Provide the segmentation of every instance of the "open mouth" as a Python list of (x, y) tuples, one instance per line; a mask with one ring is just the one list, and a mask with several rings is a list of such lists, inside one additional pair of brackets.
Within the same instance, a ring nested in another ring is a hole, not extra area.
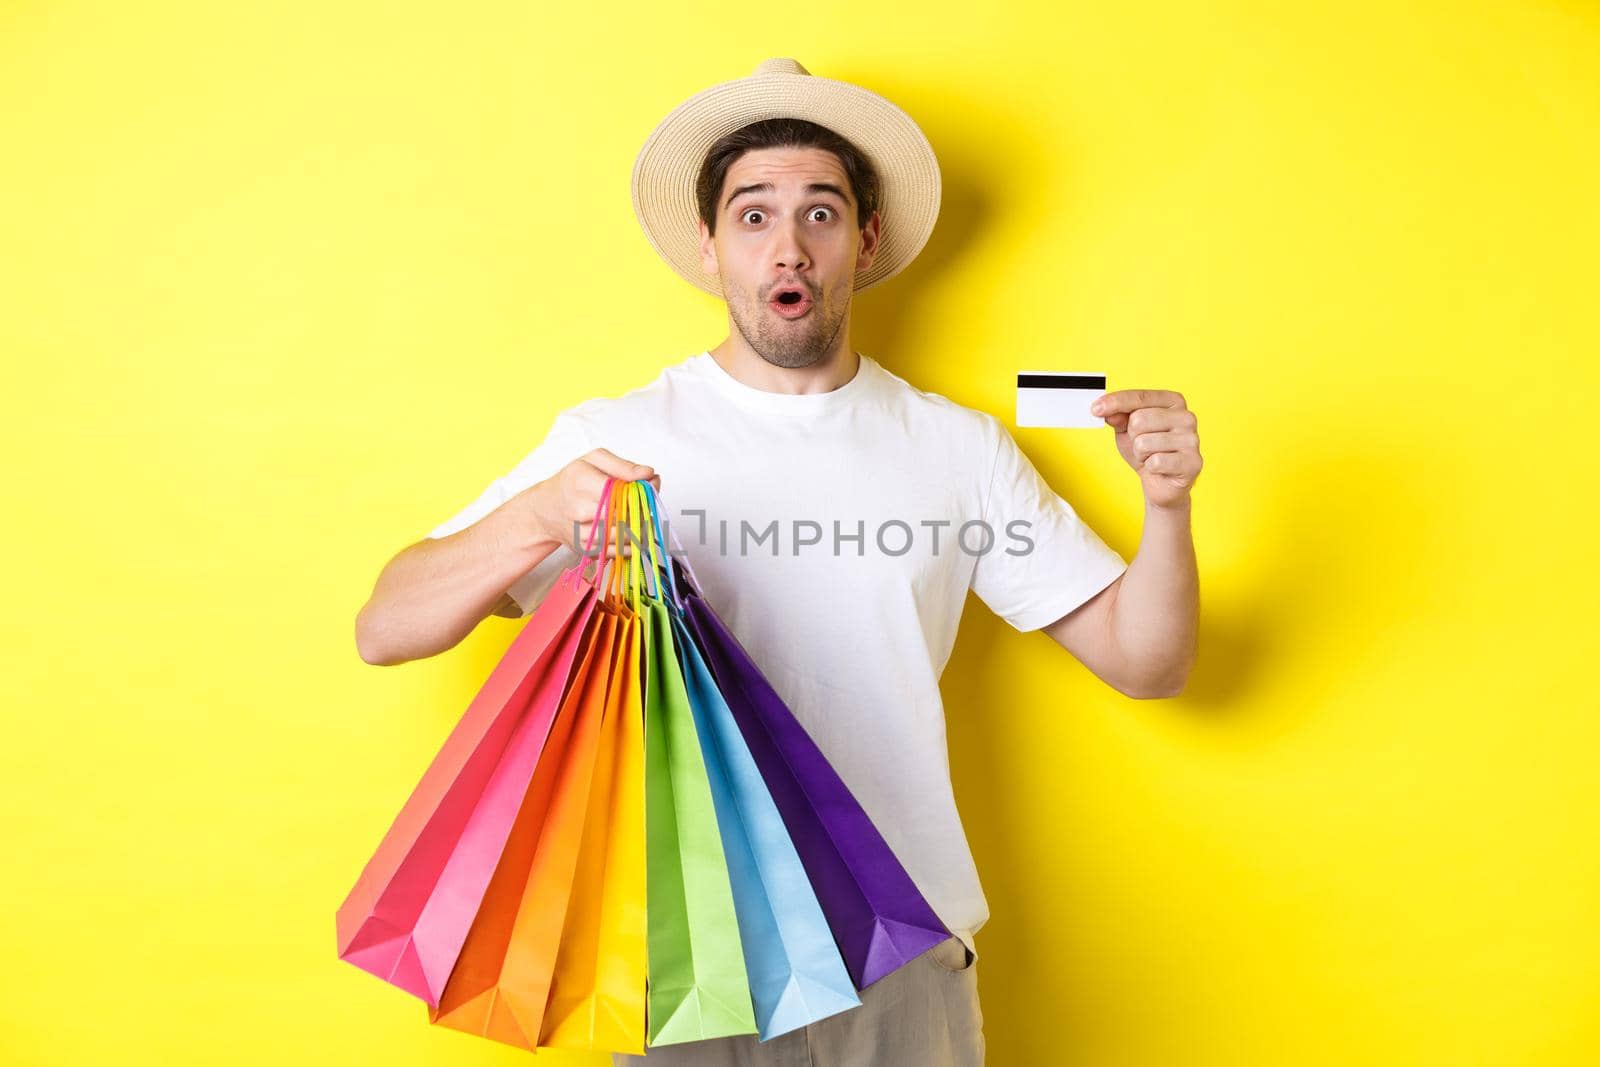
[(769, 301), (769, 305), (778, 316), (788, 319), (799, 318), (809, 311), (813, 302), (808, 293), (800, 289), (788, 288), (777, 292)]

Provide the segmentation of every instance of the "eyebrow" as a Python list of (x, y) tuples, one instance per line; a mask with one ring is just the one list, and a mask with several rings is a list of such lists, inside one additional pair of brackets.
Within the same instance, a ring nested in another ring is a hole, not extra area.
[[(738, 187), (728, 196), (724, 203), (725, 209), (741, 196), (751, 193), (769, 193), (775, 191), (775, 186), (769, 181)], [(850, 201), (842, 189), (836, 185), (829, 183), (810, 183), (804, 188), (806, 194), (830, 193), (839, 198), (840, 201), (848, 205)]]

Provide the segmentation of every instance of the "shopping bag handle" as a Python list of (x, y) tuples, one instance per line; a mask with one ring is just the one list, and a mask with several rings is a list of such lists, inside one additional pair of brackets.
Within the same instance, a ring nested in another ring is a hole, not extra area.
[[(688, 559), (688, 555), (676, 533), (669, 524), (667, 534), (693, 587), (697, 592), (703, 588)], [(659, 496), (653, 485), (648, 482), (643, 482), (643, 490), (649, 501), (651, 513), (656, 525), (657, 538), (661, 538), (660, 507)], [(665, 539), (662, 539), (663, 551), (668, 557), (666, 571), (674, 605), (682, 609), (682, 603), (677, 584), (671, 565), (672, 553), (666, 546)]]
[[(622, 555), (623, 539), (620, 527), (625, 524), (631, 533), (643, 519), (643, 507), (634, 484), (608, 477), (602, 493), (603, 518), (597, 516), (594, 526), (603, 527), (602, 554), (597, 565), (606, 571), (601, 584), (602, 598), (609, 601), (620, 598), (636, 608), (639, 594), (638, 587), (641, 580), (646, 581), (637, 553), (644, 540), (634, 533), (635, 552), (624, 560)], [(606, 557), (613, 528), (617, 528), (616, 543), (616, 559)], [(646, 595), (655, 596), (651, 585), (646, 584)]]
[(587, 567), (587, 561), (579, 568), (579, 574), (586, 582), (595, 582), (604, 566), (609, 545), (608, 532), (605, 528), (609, 523), (612, 488), (616, 479), (608, 476), (602, 489), (591, 530), (583, 550), (583, 557), (587, 560), (590, 555), (596, 533), (601, 534), (601, 550), (596, 560), (596, 567), (594, 576), (585, 576), (583, 572)]
[[(611, 601), (620, 597), (623, 591), (619, 577), (623, 572), (621, 566), (622, 562), (620, 558), (614, 560), (608, 559), (602, 564), (606, 569), (603, 584), (603, 599)], [(624, 515), (627, 502), (623, 492), (612, 492), (608, 501), (603, 522), (609, 537), (619, 519)], [(617, 549), (620, 554), (621, 538), (619, 533), (617, 540)]]
[(641, 594), (652, 599), (660, 599), (659, 583), (651, 572), (653, 567), (646, 567), (640, 555), (654, 556), (654, 546), (651, 541), (644, 501), (639, 490), (639, 483), (635, 481), (626, 484), (625, 520), (631, 533), (637, 524), (642, 533), (632, 535), (636, 545), (629, 559), (629, 587), (632, 601), (636, 605)]

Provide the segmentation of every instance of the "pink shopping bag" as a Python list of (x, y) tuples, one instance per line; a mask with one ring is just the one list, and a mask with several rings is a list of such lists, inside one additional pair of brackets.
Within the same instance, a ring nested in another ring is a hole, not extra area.
[[(507, 838), (571, 676), (580, 645), (596, 616), (596, 575), (584, 575), (588, 559), (562, 573), (506, 651), (422, 777), (336, 914), (338, 956), (436, 1007)], [(613, 483), (607, 480), (589, 542), (603, 533), (596, 571), (606, 558), (603, 515)]]

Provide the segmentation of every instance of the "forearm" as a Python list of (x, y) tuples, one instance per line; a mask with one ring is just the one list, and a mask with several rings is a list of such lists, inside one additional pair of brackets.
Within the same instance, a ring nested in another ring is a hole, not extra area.
[(511, 584), (554, 551), (558, 543), (540, 534), (531, 516), (529, 495), (524, 492), (473, 525), (444, 538), (425, 540), (400, 552), (385, 567), (356, 620), (356, 640), (361, 657), (368, 663), (391, 665), (431, 656), (453, 647), (492, 611)]
[(1111, 632), (1129, 677), (1137, 679), (1140, 690), (1157, 696), (1173, 696), (1181, 692), (1196, 658), (1198, 634), (1198, 578), (1188, 503), (1178, 508), (1160, 508), (1147, 504), (1139, 550), (1123, 576), (1111, 612)]

